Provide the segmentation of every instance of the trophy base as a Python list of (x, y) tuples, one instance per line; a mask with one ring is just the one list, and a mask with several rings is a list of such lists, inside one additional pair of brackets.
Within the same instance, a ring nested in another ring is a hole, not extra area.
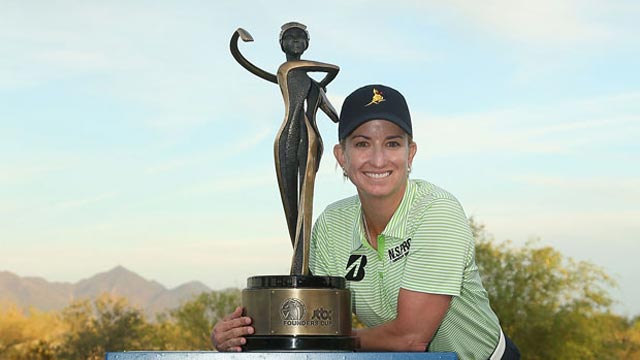
[(353, 351), (356, 347), (356, 339), (351, 336), (351, 297), (344, 278), (297, 275), (251, 276), (247, 281), (248, 287), (242, 291), (244, 315), (251, 317), (255, 333), (246, 337), (247, 343), (242, 347), (246, 351)]
[(356, 338), (348, 336), (252, 336), (247, 339), (247, 343), (242, 347), (243, 351), (278, 352), (286, 351), (299, 352), (313, 351), (316, 352), (320, 351), (333, 352), (352, 352), (356, 347)]

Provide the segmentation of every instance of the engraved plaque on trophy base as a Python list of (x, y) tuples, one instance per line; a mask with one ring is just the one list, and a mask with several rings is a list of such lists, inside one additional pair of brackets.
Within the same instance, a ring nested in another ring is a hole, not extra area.
[(242, 298), (245, 314), (252, 318), (255, 334), (246, 337), (247, 342), (243, 347), (243, 351), (355, 351), (357, 341), (351, 335), (351, 297), (344, 278), (336, 277), (292, 275), (275, 276), (254, 276), (247, 279), (247, 288), (242, 291)]

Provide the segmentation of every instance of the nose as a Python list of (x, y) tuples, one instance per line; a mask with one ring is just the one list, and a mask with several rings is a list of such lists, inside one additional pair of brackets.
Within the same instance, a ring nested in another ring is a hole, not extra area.
[(383, 167), (385, 163), (386, 159), (385, 153), (383, 148), (379, 146), (374, 146), (373, 149), (371, 161), (372, 165), (379, 168)]

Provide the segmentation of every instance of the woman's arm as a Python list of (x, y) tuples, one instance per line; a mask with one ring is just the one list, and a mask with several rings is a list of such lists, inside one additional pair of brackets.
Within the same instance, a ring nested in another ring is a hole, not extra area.
[(473, 259), (473, 240), (466, 217), (458, 201), (452, 197), (438, 199), (415, 207), (427, 209), (414, 232), (411, 241), (411, 252), (405, 265), (401, 287), (399, 291), (396, 319), (373, 328), (357, 331), (362, 347), (367, 350), (425, 351), (446, 314), (454, 296), (460, 296), (465, 268)]
[(439, 326), (448, 309), (452, 296), (417, 292), (404, 289), (400, 289), (398, 299), (398, 314), (396, 319), (375, 327), (355, 330), (354, 335), (359, 338), (360, 350), (373, 351), (426, 351), (428, 345)]

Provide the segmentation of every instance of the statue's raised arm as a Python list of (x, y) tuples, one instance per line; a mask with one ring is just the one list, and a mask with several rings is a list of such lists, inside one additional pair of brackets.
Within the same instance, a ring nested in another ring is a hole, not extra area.
[(240, 38), (245, 42), (253, 42), (253, 38), (250, 33), (245, 30), (239, 27), (233, 34), (230, 41), (230, 48), (232, 55), (236, 61), (246, 69), (252, 73), (264, 79), (273, 83), (277, 83), (277, 79), (275, 74), (272, 74), (261, 69), (246, 59), (240, 52), (238, 46), (238, 38)]

